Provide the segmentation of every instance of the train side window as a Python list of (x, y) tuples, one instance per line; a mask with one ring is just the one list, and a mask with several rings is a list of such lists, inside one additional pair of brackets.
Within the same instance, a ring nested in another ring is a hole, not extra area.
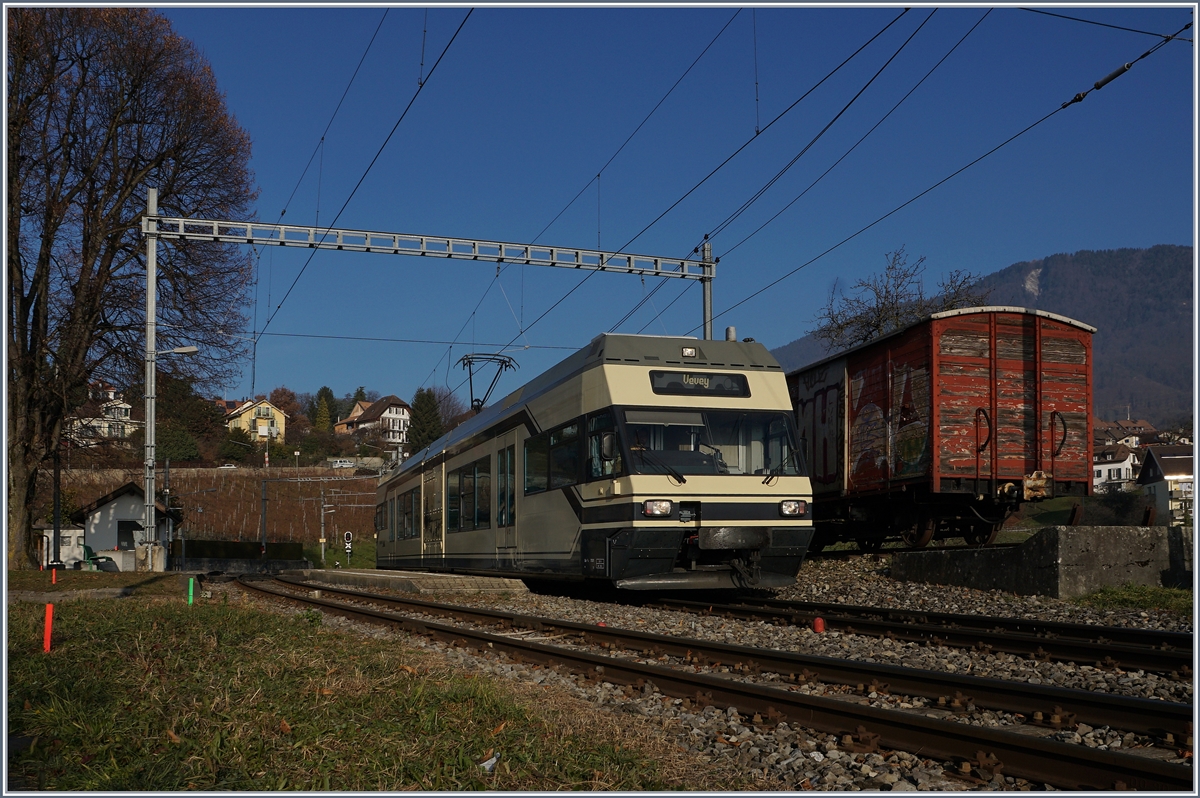
[(605, 460), (603, 443), (605, 435), (616, 435), (616, 425), (611, 411), (605, 411), (588, 418), (588, 433), (587, 480), (609, 478), (623, 473), (622, 460), (619, 447), (615, 446), (615, 436), (611, 445), (615, 457)]
[(554, 489), (569, 486), (579, 482), (580, 451), (579, 424), (575, 422), (551, 432), (549, 441), (550, 481), (549, 488)]
[(483, 529), (490, 528), (491, 494), (491, 461), (490, 456), (476, 461), (473, 465), (474, 469), (475, 500), (474, 505), (475, 509), (474, 524), (474, 529)]
[(416, 537), (418, 526), (416, 520), (416, 512), (419, 505), (418, 492), (417, 488), (405, 493), (404, 502), (404, 527), (403, 538), (410, 538)]
[(446, 527), (447, 532), (458, 531), (460, 527), (460, 516), (459, 483), (460, 472), (456, 470), (448, 473), (446, 479), (445, 497)]
[(388, 532), (388, 541), (393, 543), (396, 539), (396, 510), (397, 498), (393, 497), (388, 500), (388, 509), (386, 525)]
[(545, 491), (548, 486), (549, 433), (542, 433), (526, 439), (524, 446), (524, 470), (525, 476), (524, 493), (529, 494)]
[(484, 457), (447, 474), (446, 487), (446, 514), (447, 531), (452, 532), (490, 528), (491, 482), (490, 457)]
[(515, 446), (510, 446), (497, 453), (497, 525), (501, 527), (510, 526), (514, 523), (515, 499)]

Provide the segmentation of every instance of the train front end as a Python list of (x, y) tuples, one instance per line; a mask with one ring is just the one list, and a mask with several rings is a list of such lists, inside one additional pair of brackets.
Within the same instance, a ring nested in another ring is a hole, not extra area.
[(578, 487), (581, 506), (579, 549), (584, 579), (602, 579), (627, 590), (777, 588), (793, 584), (813, 535), (811, 487), (797, 438), (785, 379), (781, 368), (760, 343), (618, 336), (604, 336), (597, 367), (583, 373), (583, 402), (597, 408), (583, 418), (587, 476)]

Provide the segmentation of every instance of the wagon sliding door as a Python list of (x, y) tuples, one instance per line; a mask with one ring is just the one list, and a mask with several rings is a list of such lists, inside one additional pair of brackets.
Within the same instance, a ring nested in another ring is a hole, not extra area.
[(1021, 487), (1024, 478), (1038, 471), (1053, 473), (1055, 486), (1050, 495), (1073, 492), (1086, 478), (1091, 453), (1086, 399), (1090, 394), (1090, 333), (1039, 315), (1013, 312), (962, 315), (938, 320), (935, 327), (935, 366), (938, 375), (937, 470), (939, 491), (974, 492), (977, 480), (980, 494), (995, 495), (998, 488), (1009, 482)]

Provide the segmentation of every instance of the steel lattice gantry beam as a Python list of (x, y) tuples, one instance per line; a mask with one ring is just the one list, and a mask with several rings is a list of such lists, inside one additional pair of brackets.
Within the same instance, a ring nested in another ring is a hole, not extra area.
[(283, 246), (521, 264), (699, 280), (705, 285), (704, 338), (711, 339), (711, 283), (715, 269), (708, 247), (703, 248), (707, 258), (700, 261), (596, 250), (460, 238), (277, 224), (146, 216), (142, 223), (142, 235), (162, 239), (189, 240), (256, 245)]

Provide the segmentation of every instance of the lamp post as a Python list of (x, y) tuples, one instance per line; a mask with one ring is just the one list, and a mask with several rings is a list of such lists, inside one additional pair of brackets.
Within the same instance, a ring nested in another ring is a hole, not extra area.
[[(156, 336), (157, 226), (155, 220), (158, 214), (156, 188), (149, 188), (147, 200), (146, 262), (147, 272), (145, 364), (145, 464), (144, 477), (145, 503), (143, 536), (146, 543), (155, 535), (155, 419), (156, 373)], [(199, 350), (194, 346), (182, 346), (161, 354), (195, 354)]]
[[(145, 481), (144, 542), (150, 542), (155, 534), (155, 479), (156, 445), (155, 429), (156, 425), (156, 356), (169, 354), (192, 355), (199, 351), (196, 346), (182, 346), (159, 352), (148, 346), (146, 354), (146, 393), (145, 402), (146, 410), (145, 433)], [(153, 315), (148, 315), (147, 327), (147, 340), (153, 340)], [(148, 314), (153, 312), (149, 306), (153, 300), (148, 298)], [(149, 296), (153, 297), (153, 288), (147, 291)]]

